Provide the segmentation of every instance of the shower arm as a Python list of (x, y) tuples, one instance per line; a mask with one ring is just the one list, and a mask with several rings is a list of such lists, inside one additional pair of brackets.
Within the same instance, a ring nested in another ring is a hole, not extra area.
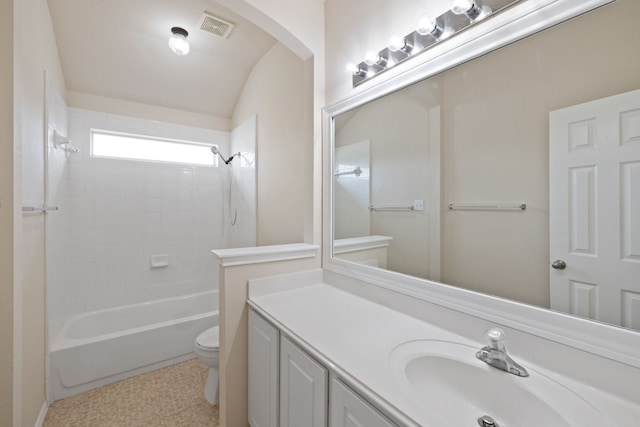
[(241, 154), (241, 152), (234, 153), (233, 155), (232, 155), (227, 159), (224, 158), (219, 151), (216, 146), (212, 146), (211, 148), (211, 152), (215, 155), (216, 154), (221, 158), (223, 162), (227, 165), (235, 158), (233, 157), (240, 156)]

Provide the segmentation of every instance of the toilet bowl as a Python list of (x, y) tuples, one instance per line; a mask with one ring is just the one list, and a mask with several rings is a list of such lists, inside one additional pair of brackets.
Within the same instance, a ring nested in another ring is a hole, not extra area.
[(194, 351), (202, 363), (209, 367), (209, 371), (207, 380), (204, 391), (205, 397), (210, 404), (218, 404), (219, 394), (218, 380), (219, 374), (219, 327), (215, 326), (202, 332), (195, 340)]

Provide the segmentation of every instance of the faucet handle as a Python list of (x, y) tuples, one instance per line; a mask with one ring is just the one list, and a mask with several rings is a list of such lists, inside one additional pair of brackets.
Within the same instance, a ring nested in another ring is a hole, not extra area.
[(485, 335), (487, 342), (488, 347), (494, 349), (502, 351), (506, 350), (505, 349), (506, 335), (502, 329), (498, 328), (493, 328), (488, 330)]

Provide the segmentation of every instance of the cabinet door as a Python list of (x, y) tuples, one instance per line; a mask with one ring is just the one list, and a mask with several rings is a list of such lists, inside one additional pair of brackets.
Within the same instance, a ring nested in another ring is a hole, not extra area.
[(337, 379), (332, 379), (331, 384), (330, 427), (393, 427), (394, 425), (374, 409), (371, 405), (366, 402)]
[(327, 384), (328, 373), (326, 369), (297, 347), (287, 337), (282, 337), (281, 341), (280, 386), (280, 427), (325, 427), (327, 423)]
[(248, 414), (249, 424), (253, 427), (278, 427), (278, 372), (279, 366), (278, 359), (279, 333), (277, 329), (252, 310), (249, 310), (248, 371)]

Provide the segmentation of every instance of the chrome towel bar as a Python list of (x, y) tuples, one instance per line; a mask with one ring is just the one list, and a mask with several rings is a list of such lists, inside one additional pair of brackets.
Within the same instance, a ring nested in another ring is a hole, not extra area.
[(389, 206), (391, 207), (380, 207), (370, 206), (367, 208), (371, 211), (414, 211), (415, 207), (413, 205), (406, 207)]
[(448, 205), (448, 210), (479, 210), (518, 211), (522, 211), (526, 210), (527, 206), (525, 203), (515, 204), (472, 204), (452, 203)]
[(39, 213), (51, 211), (57, 211), (60, 209), (56, 206), (50, 206), (44, 205), (40, 207), (24, 206), (22, 208), (22, 212), (25, 213)]

